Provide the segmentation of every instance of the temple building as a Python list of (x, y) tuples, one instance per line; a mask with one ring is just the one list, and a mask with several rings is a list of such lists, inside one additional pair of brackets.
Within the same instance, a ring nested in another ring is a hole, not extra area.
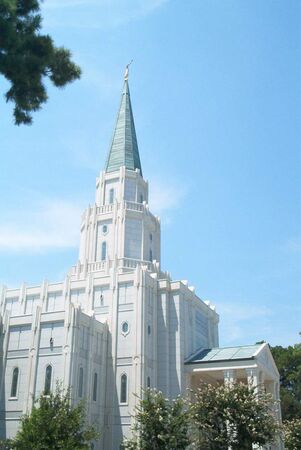
[[(0, 295), (0, 325), (1, 329), (0, 352), (0, 439), (15, 436), (22, 415), (30, 412), (33, 404), (40, 394), (54, 389), (57, 380), (70, 387), (74, 403), (85, 398), (88, 417), (101, 434), (101, 439), (93, 444), (95, 450), (119, 450), (123, 436), (129, 436), (133, 411), (142, 388), (153, 387), (164, 392), (166, 396), (173, 398), (180, 394), (186, 395), (187, 387), (195, 387), (202, 381), (213, 383), (231, 382), (236, 379), (262, 386), (279, 401), (279, 375), (267, 344), (225, 348), (219, 348), (218, 322), (219, 318), (214, 306), (198, 297), (186, 281), (172, 280), (169, 274), (161, 269), (160, 245), (161, 241), (160, 220), (149, 209), (148, 183), (143, 177), (132, 110), (127, 70), (113, 136), (104, 169), (97, 178), (95, 203), (84, 211), (81, 221), (78, 262), (72, 267), (63, 281), (52, 283), (45, 281), (39, 286), (23, 285), (17, 289), (2, 287)], [(269, 448), (282, 449), (281, 444)]]

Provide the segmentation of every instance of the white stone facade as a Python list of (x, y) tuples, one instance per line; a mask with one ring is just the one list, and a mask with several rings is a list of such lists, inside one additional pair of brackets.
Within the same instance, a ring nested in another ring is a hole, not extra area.
[[(218, 316), (214, 308), (200, 299), (186, 281), (172, 281), (167, 273), (162, 272), (160, 267), (160, 221), (148, 209), (148, 185), (141, 175), (140, 168), (129, 169), (126, 163), (115, 170), (106, 169), (96, 181), (96, 203), (83, 213), (80, 231), (79, 261), (70, 271), (63, 282), (54, 284), (43, 283), (35, 288), (24, 285), (19, 289), (1, 288), (1, 308), (0, 423), (0, 438), (11, 437), (16, 433), (21, 415), (30, 411), (34, 401), (45, 388), (53, 388), (57, 379), (71, 387), (74, 402), (82, 398), (86, 400), (89, 421), (95, 423), (102, 437), (93, 448), (105, 450), (118, 450), (123, 436), (129, 433), (132, 412), (142, 388), (155, 387), (163, 391), (171, 398), (186, 392), (189, 371), (184, 364), (198, 349), (218, 347)], [(121, 104), (120, 114), (127, 115), (130, 106)], [(121, 102), (130, 102), (127, 85)], [(123, 122), (116, 125), (122, 129)]]

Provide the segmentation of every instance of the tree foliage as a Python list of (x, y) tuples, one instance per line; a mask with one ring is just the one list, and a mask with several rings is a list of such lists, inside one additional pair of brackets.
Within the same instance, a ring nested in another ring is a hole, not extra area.
[(249, 450), (255, 444), (262, 446), (274, 441), (278, 433), (279, 427), (274, 414), (276, 405), (274, 403), (271, 396), (262, 392), (257, 392), (256, 387), (250, 387), (241, 383), (235, 383), (232, 385), (227, 385), (213, 386), (209, 384), (203, 384), (197, 391), (193, 393), (194, 400), (190, 407), (190, 415), (193, 426), (193, 441), (197, 444), (197, 448), (205, 448), (209, 450), (226, 450), (230, 447), (234, 450)]
[(185, 402), (180, 398), (170, 401), (164, 397), (162, 393), (151, 389), (147, 389), (135, 410), (135, 424), (132, 431), (133, 438), (124, 441), (123, 445), (125, 449), (132, 450), (140, 449), (147, 450), (185, 450), (189, 442), (187, 433), (188, 429), (188, 415), (184, 408)]
[(47, 395), (43, 395), (39, 398), (37, 406), (34, 406), (30, 415), (24, 416), (21, 421), (21, 426), (15, 438), (6, 444), (9, 446), (2, 448), (8, 448), (12, 450), (80, 450), (89, 450), (91, 441), (97, 438), (98, 434), (93, 427), (85, 424), (85, 412), (84, 405), (81, 403), (72, 408), (69, 390), (65, 394), (58, 385), (56, 391)]
[(48, 77), (55, 86), (62, 87), (80, 77), (80, 68), (71, 61), (71, 52), (63, 47), (56, 47), (51, 37), (40, 33), (42, 20), (40, 13), (40, 7), (39, 0), (0, 0), (0, 72), (10, 83), (10, 87), (5, 95), (7, 101), (14, 102), (14, 116), (16, 124), (32, 124), (32, 112), (39, 110), (42, 104), (47, 101), (47, 92), (44, 82)]
[(301, 450), (301, 419), (295, 419), (290, 421), (284, 423), (284, 424), (285, 446), (286, 450)]
[(277, 346), (271, 348), (271, 350), (280, 374), (280, 390), (282, 414), (283, 420), (290, 420), (296, 418), (301, 419), (301, 344), (295, 344), (297, 345), (287, 347)]
[(257, 393), (255, 389), (242, 384), (238, 383), (230, 386), (213, 386), (209, 384), (203, 384), (196, 392), (192, 392), (193, 402), (179, 398), (170, 402), (164, 398), (163, 394), (154, 390), (146, 390), (136, 409), (135, 422), (133, 433), (134, 438), (124, 441), (124, 449), (133, 450), (139, 449), (148, 450), (164, 449), (169, 450), (179, 450), (189, 448), (207, 450), (226, 450), (230, 447), (234, 450), (250, 450), (253, 443), (261, 446), (271, 443), (277, 438), (279, 426), (275, 417), (275, 407), (270, 395), (263, 393)]

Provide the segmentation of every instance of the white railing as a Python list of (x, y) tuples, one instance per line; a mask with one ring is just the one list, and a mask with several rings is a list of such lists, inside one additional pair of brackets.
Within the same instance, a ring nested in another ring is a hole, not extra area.
[[(144, 202), (145, 203), (139, 203), (131, 201), (124, 201), (121, 203), (117, 203), (116, 205), (117, 209), (123, 208), (129, 210), (139, 212), (145, 212), (149, 213), (148, 205)], [(96, 207), (96, 214), (98, 215), (107, 214), (113, 212), (115, 203), (113, 204), (107, 204), (99, 206)], [(82, 215), (82, 223), (83, 223), (86, 217), (87, 211), (86, 209)], [(89, 210), (88, 215), (92, 213), (93, 208), (90, 207)]]
[(148, 261), (139, 260), (127, 258), (122, 258), (118, 260), (118, 266), (122, 268), (133, 269), (135, 269), (138, 265), (147, 266), (147, 267), (150, 271), (152, 268), (152, 263)]
[(70, 271), (70, 275), (74, 275), (78, 274), (79, 275), (83, 273), (84, 272), (89, 272), (104, 271), (108, 262), (106, 261), (97, 261), (99, 262), (95, 262), (84, 264), (76, 264), (78, 265), (72, 267)]
[(99, 214), (104, 214), (109, 213), (113, 211), (114, 204), (105, 204), (107, 205), (103, 205), (96, 208), (96, 213)]
[(87, 270), (90, 272), (105, 270), (106, 266), (106, 261), (100, 261), (102, 262), (98, 262), (88, 263), (87, 266)]
[[(78, 264), (72, 267), (69, 273), (71, 277), (72, 276), (78, 276), (82, 275), (86, 273), (93, 272), (103, 271), (108, 273), (108, 269), (113, 266), (113, 261), (99, 261), (83, 264)], [(138, 260), (129, 258), (121, 258), (117, 260), (117, 267), (121, 269), (134, 270), (137, 266), (141, 265), (142, 266), (146, 266), (148, 270), (154, 270), (153, 264), (149, 261)]]
[(144, 212), (145, 208), (145, 205), (143, 204), (130, 201), (125, 201), (124, 204), (125, 209), (141, 212)]

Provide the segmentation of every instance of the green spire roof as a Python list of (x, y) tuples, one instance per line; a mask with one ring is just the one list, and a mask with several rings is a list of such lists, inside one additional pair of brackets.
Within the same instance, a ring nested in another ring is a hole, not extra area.
[(128, 71), (126, 73), (123, 90), (118, 114), (116, 124), (110, 149), (106, 164), (105, 171), (110, 172), (117, 171), (120, 167), (124, 166), (128, 169), (132, 170), (139, 169), (142, 176), (142, 171), (141, 166), (137, 141), (131, 103), (128, 82)]

